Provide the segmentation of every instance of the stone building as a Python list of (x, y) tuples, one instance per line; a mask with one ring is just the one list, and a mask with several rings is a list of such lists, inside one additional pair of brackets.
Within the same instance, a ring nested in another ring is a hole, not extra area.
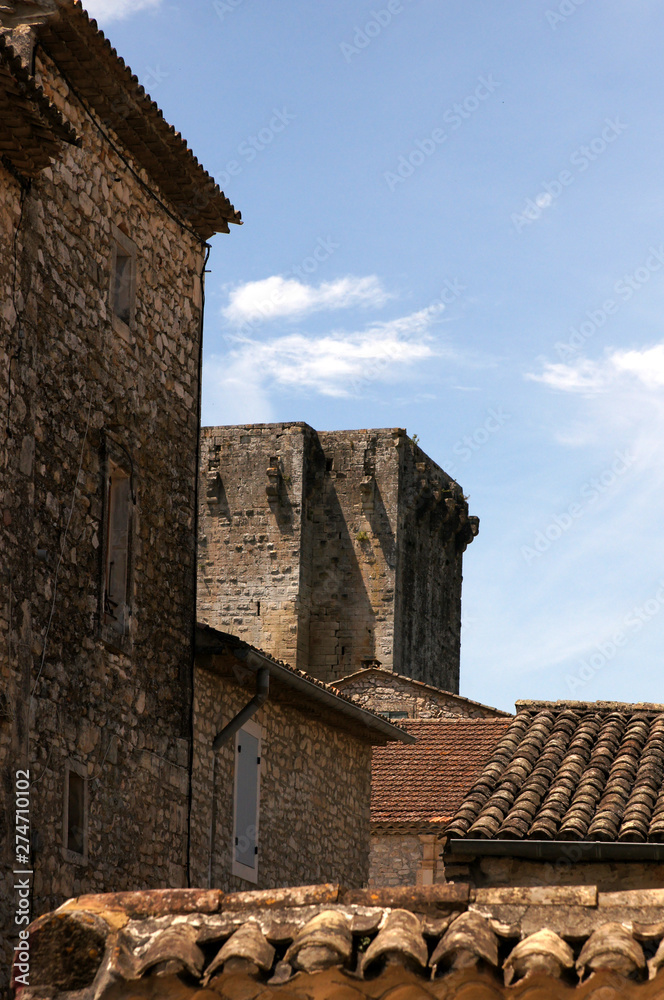
[(448, 874), (441, 860), (441, 835), (494, 753), (496, 746), (510, 728), (512, 718), (440, 718), (403, 720), (400, 724), (417, 742), (411, 746), (394, 744), (376, 748), (373, 755), (371, 811), (371, 857), (370, 886), (428, 885), (446, 882)]
[(337, 689), (275, 659), (231, 635), (200, 625), (197, 632), (193, 734), (191, 883), (230, 891), (334, 881), (359, 889), (369, 878), (371, 767), (372, 747), (383, 747), (389, 741), (411, 744), (416, 738), (343, 695)]
[(470, 517), (462, 490), (400, 429), (317, 432), (303, 422), (202, 429), (198, 619), (235, 634), (327, 682), (374, 664), (453, 692), (458, 692), (462, 553), (478, 531), (478, 519)]
[(547, 702), (517, 701), (517, 713), (446, 827), (444, 845), (445, 870), (449, 879), (476, 887), (596, 885), (600, 891), (620, 896), (628, 889), (654, 890), (662, 897), (664, 888), (664, 705), (603, 702)]
[(512, 714), (491, 707), (454, 693), (437, 688), (419, 681), (397, 675), (381, 668), (370, 667), (335, 681), (335, 686), (363, 706), (390, 718), (396, 719), (477, 718), (508, 718)]
[(0, 17), (13, 31), (0, 33), (0, 414), (0, 551), (0, 770), (5, 807), (0, 811), (2, 969), (7, 968), (10, 937), (4, 932), (14, 912), (14, 809), (17, 771), (29, 771), (30, 829), (22, 842), (33, 876), (33, 913), (38, 913), (79, 892), (185, 884), (187, 875), (189, 764), (195, 609), (195, 529), (203, 274), (207, 239), (241, 218), (82, 8), (71, 0), (16, 5), (16, 11), (53, 9), (52, 16), (34, 16), (32, 29), (4, 3)]

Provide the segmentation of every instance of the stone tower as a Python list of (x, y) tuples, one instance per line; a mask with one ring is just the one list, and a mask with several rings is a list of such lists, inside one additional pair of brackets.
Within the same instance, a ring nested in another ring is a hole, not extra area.
[(459, 684), (459, 665), (462, 553), (478, 531), (478, 519), (469, 516), (461, 488), (399, 428), (319, 433), (304, 422), (202, 428), (198, 619), (234, 634), (322, 680), (333, 681), (379, 661), (383, 668), (456, 692)]

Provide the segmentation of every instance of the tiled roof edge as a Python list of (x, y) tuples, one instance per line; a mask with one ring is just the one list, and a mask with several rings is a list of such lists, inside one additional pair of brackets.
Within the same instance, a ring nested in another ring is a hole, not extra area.
[[(69, 52), (72, 45), (78, 57), (71, 60), (65, 73), (76, 93), (78, 85), (94, 70), (97, 75), (93, 88), (83, 97), (92, 104), (95, 95), (103, 96), (98, 75), (105, 70), (113, 87), (127, 95), (140, 113), (147, 130), (153, 138), (144, 143), (144, 136), (136, 134), (136, 142), (126, 147), (163, 191), (166, 198), (177, 208), (191, 210), (188, 221), (204, 240), (215, 231), (227, 231), (227, 223), (242, 224), (241, 213), (237, 211), (196, 157), (181, 134), (166, 121), (162, 112), (98, 26), (81, 5), (80, 0), (56, 0), (59, 12), (36, 30), (39, 43), (60, 68), (62, 47)], [(126, 105), (111, 101), (109, 125), (123, 142), (133, 126), (122, 112)], [(182, 196), (177, 194), (179, 183), (186, 180), (205, 200), (194, 209), (184, 192)], [(183, 176), (179, 179), (168, 166), (167, 157), (172, 157), (172, 165), (179, 164)], [(76, 32), (85, 35), (85, 46), (77, 43)], [(162, 148), (153, 149), (155, 142)], [(80, 54), (83, 47), (86, 59)]]
[[(367, 727), (382, 734), (387, 739), (407, 743), (415, 743), (415, 738), (409, 734), (407, 730), (393, 721), (378, 713), (366, 708), (331, 684), (321, 681), (313, 676), (274, 657), (230, 633), (226, 633), (203, 623), (198, 623), (195, 629), (208, 632), (218, 638), (219, 644), (230, 648), (244, 648), (253, 652), (278, 669), (278, 677), (287, 684), (289, 676), (299, 679), (308, 685), (311, 696), (315, 699), (317, 690), (326, 696), (324, 700), (329, 703), (329, 699), (333, 699), (337, 703), (336, 708), (344, 714), (364, 723)], [(196, 653), (200, 655), (213, 654), (213, 649), (196, 643)]]
[(383, 668), (367, 667), (339, 679), (337, 684), (341, 686), (346, 682), (366, 674), (372, 673), (396, 677), (407, 682), (437, 693), (443, 694), (452, 699), (494, 712), (498, 717), (512, 717), (513, 713), (504, 711), (453, 692), (448, 691), (407, 676), (396, 671), (390, 671)]
[(56, 137), (72, 145), (80, 145), (80, 139), (75, 130), (66, 120), (55, 106), (46, 96), (42, 88), (35, 82), (11, 44), (11, 39), (9, 35), (0, 32), (0, 57), (3, 57), (15, 79), (24, 91), (24, 96), (36, 105), (40, 113), (46, 120)]

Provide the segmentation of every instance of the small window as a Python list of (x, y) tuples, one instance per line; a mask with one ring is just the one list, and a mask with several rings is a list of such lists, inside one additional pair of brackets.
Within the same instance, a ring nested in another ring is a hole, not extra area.
[(68, 761), (66, 767), (64, 797), (63, 846), (66, 858), (77, 863), (87, 863), (88, 846), (87, 841), (87, 819), (88, 805), (86, 771), (84, 766), (74, 761)]
[(131, 299), (133, 258), (118, 246), (116, 250), (113, 289), (113, 310), (116, 316), (129, 326), (131, 315)]
[(409, 717), (408, 712), (406, 711), (387, 711), (382, 714), (389, 719), (394, 720), (405, 719)]
[(232, 873), (254, 883), (258, 882), (258, 839), (260, 783), (261, 743), (261, 728), (254, 723), (248, 722), (237, 734), (235, 740), (235, 769), (234, 812), (232, 858)]
[(125, 634), (128, 622), (128, 583), (130, 524), (131, 480), (127, 472), (109, 462), (109, 472), (107, 484), (105, 533), (106, 537), (106, 549), (103, 608), (104, 622), (121, 634)]
[(136, 263), (137, 249), (135, 244), (117, 227), (113, 227), (114, 244), (113, 251), (110, 293), (110, 305), (115, 327), (122, 335), (126, 337), (126, 327), (133, 325), (136, 281)]

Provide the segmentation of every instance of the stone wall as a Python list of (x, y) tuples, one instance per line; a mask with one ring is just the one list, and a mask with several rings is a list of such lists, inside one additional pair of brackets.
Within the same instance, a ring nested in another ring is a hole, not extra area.
[[(37, 51), (37, 79), (82, 137), (82, 148), (62, 146), (62, 157), (25, 188), (0, 165), (1, 367), (0, 529), (2, 533), (0, 760), (3, 793), (9, 801), (0, 818), (4, 878), (0, 898), (11, 903), (12, 787), (16, 768), (30, 768), (35, 915), (78, 893), (184, 884), (186, 873), (189, 711), (195, 593), (195, 502), (200, 294), (203, 246), (148, 193), (156, 186), (142, 170), (140, 183), (101, 135), (42, 50)], [(100, 615), (103, 566), (103, 516), (106, 458), (112, 453), (131, 473), (131, 543), (127, 634), (115, 643), (104, 641)], [(115, 225), (137, 246), (135, 312), (132, 322), (119, 330), (109, 307)], [(87, 786), (88, 863), (63, 849), (64, 782), (68, 761), (80, 769)]]
[(616, 892), (632, 889), (664, 889), (664, 863), (651, 861), (610, 861), (594, 862), (581, 860), (583, 843), (570, 842), (564, 845), (565, 855), (554, 861), (534, 861), (518, 858), (489, 856), (473, 858), (449, 855), (445, 859), (445, 868), (449, 882), (465, 882), (476, 888), (515, 886), (567, 886), (596, 885), (602, 892)]
[(436, 835), (413, 832), (380, 832), (373, 830), (371, 836), (370, 867), (369, 886), (407, 886), (440, 884), (445, 882), (445, 871), (441, 856), (440, 843)]
[(419, 719), (428, 719), (449, 717), (484, 718), (504, 717), (506, 713), (451, 693), (443, 691), (384, 670), (370, 669), (336, 682), (340, 689), (368, 709), (383, 714), (405, 712), (408, 718)]
[[(351, 888), (366, 885), (369, 872), (369, 814), (371, 775), (371, 745), (361, 732), (356, 735), (335, 725), (327, 708), (328, 722), (309, 713), (301, 700), (272, 680), (269, 699), (252, 719), (262, 729), (258, 872), (258, 883), (250, 882), (232, 874), (234, 738), (222, 745), (217, 754), (215, 790), (217, 816), (212, 885), (227, 891), (336, 881)], [(210, 785), (213, 765), (212, 742), (219, 731), (253, 696), (255, 689), (253, 679), (242, 686), (232, 678), (218, 676), (213, 670), (200, 666), (196, 668), (192, 833), (192, 882), (200, 886), (208, 885), (209, 839), (212, 808)]]
[(216, 628), (237, 633), (251, 643), (327, 681), (335, 681), (378, 659), (386, 669), (458, 691), (461, 570), (462, 553), (478, 527), (469, 517), (460, 488), (399, 429), (317, 432), (304, 423), (203, 428), (201, 455), (201, 553), (199, 559), (199, 618)]
[(422, 845), (417, 835), (393, 834), (372, 834), (371, 839), (370, 870), (369, 886), (389, 886), (416, 885), (422, 861)]
[(252, 644), (275, 653), (295, 666), (301, 666), (308, 654), (308, 638), (300, 624), (307, 595), (302, 579), (302, 552), (305, 463), (304, 454), (310, 445), (311, 430), (305, 423), (240, 427), (203, 428), (201, 439), (201, 472), (198, 607), (199, 619), (214, 627), (231, 632)]

